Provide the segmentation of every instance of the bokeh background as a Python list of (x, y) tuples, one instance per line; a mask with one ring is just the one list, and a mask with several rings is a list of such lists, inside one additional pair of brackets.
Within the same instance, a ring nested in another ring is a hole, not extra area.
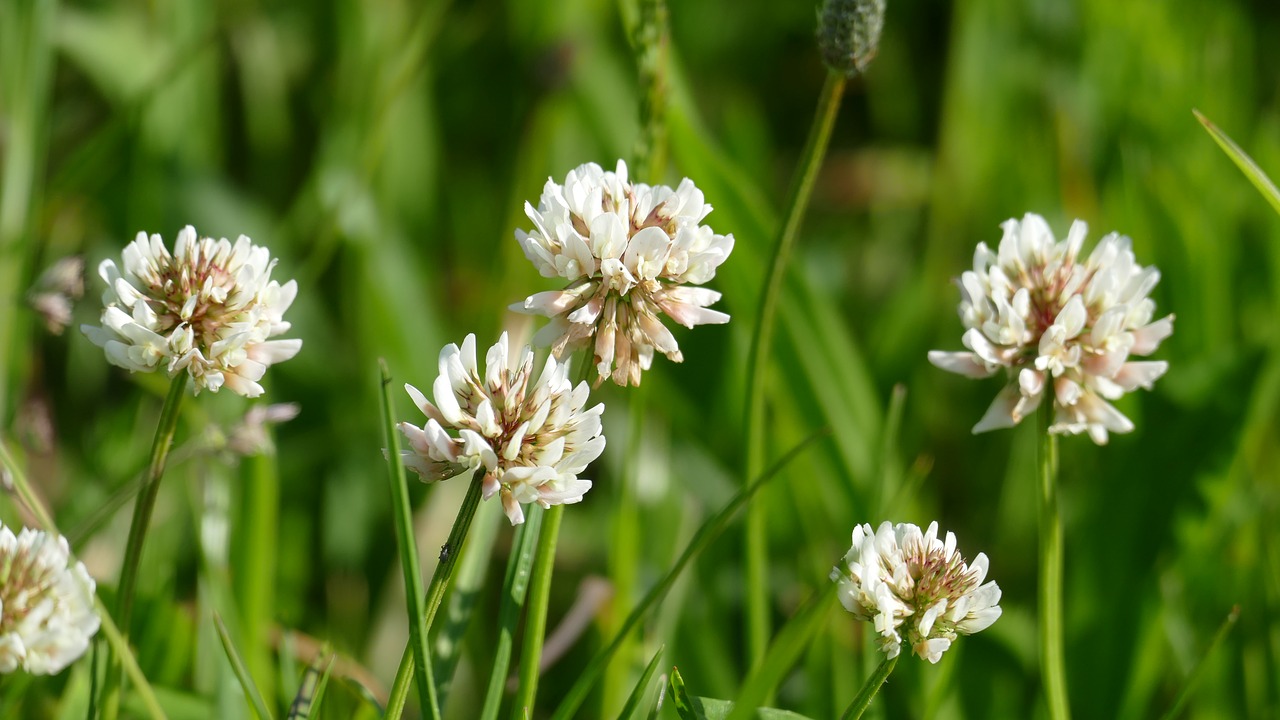
[[(286, 702), (316, 643), (328, 641), (344, 656), (340, 676), (388, 686), (406, 639), (377, 402), (377, 358), (385, 357), (396, 380), (429, 386), (440, 347), (475, 331), (482, 347), (519, 322), (504, 307), (548, 286), (512, 239), (544, 183), (581, 163), (630, 157), (639, 132), (637, 74), (626, 31), (627, 5), (586, 0), (120, 3), (2, 0), (0, 15), (0, 426), (109, 597), (128, 526), (127, 490), (144, 467), (166, 381), (113, 369), (77, 330), (52, 336), (22, 301), (42, 270), (64, 255), (84, 256), (89, 279), (74, 322), (96, 322), (102, 286), (94, 268), (144, 229), (172, 240), (185, 223), (210, 236), (249, 235), (281, 258), (275, 276), (301, 286), (290, 316), (304, 351), (266, 376), (267, 402), (298, 402), (301, 416), (277, 429), (275, 457), (239, 459), (210, 450), (247, 410), (244, 399), (225, 393), (188, 401), (145, 562), (135, 633), (144, 667), (177, 717), (243, 717), (244, 704), (210, 631), (210, 608), (239, 615), (269, 693)], [(937, 666), (904, 660), (872, 710), (883, 717), (1022, 718), (1044, 714), (1036, 657), (1034, 429), (969, 434), (1000, 385), (941, 373), (924, 360), (927, 349), (960, 349), (954, 278), (969, 266), (977, 241), (998, 242), (1000, 221), (1038, 211), (1062, 234), (1076, 216), (1090, 223), (1090, 243), (1112, 229), (1131, 236), (1139, 261), (1159, 267), (1158, 310), (1176, 313), (1175, 334), (1159, 349), (1169, 374), (1121, 404), (1138, 429), (1100, 449), (1081, 437), (1061, 441), (1066, 543), (1066, 651), (1071, 699), (1078, 717), (1160, 717), (1195, 673), (1186, 718), (1270, 718), (1280, 714), (1280, 220), (1202, 129), (1192, 108), (1214, 120), (1276, 178), (1280, 172), (1280, 8), (1274, 2), (890, 0), (880, 53), (869, 74), (849, 87), (786, 287), (768, 384), (770, 459), (822, 426), (834, 434), (793, 463), (766, 492), (775, 627), (823, 585), (855, 522), (939, 520), (969, 557), (984, 550), (1004, 594), (1004, 617), (988, 631), (958, 643)], [(644, 380), (648, 406), (635, 486), (622, 488), (632, 393), (602, 387), (609, 450), (589, 472), (597, 486), (565, 515), (549, 622), (554, 627), (595, 578), (614, 591), (613, 600), (586, 606), (587, 627), (543, 678), (539, 714), (552, 707), (644, 589), (665, 571), (698, 525), (741, 485), (743, 367), (767, 253), (825, 72), (814, 47), (814, 3), (671, 2), (667, 182), (692, 177), (716, 209), (706, 221), (738, 245), (713, 282), (732, 323), (677, 332), (686, 362), (657, 361)], [(580, 716), (613, 717), (659, 644), (695, 694), (733, 699), (744, 677), (741, 521), (703, 555), (610, 671)], [(818, 719), (838, 715), (876, 661), (864, 628), (836, 609), (778, 690), (774, 703)], [(472, 568), (476, 604), (447, 714), (470, 718), (488, 676), (502, 573), (512, 536), (495, 504), (482, 506)], [(0, 716), (72, 716), (87, 692), (86, 662), (58, 678), (0, 682)], [(427, 573), (461, 499), (460, 481), (412, 488)], [(263, 500), (262, 485), (278, 490), (278, 524), (246, 529), (243, 508)], [(368, 711), (352, 682), (330, 688), (332, 717)], [(265, 560), (273, 582), (243, 585), (235, 579)], [(1235, 605), (1240, 620), (1212, 654), (1210, 641)], [(399, 417), (421, 420), (405, 395), (395, 394)], [(6, 524), (23, 518), (7, 496), (0, 504)]]

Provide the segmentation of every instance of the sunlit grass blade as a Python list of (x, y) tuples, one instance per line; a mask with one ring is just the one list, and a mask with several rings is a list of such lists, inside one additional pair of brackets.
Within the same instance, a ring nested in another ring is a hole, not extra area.
[[(416, 661), (416, 672), (412, 674), (418, 688), (420, 702), (424, 713), (430, 712), (433, 719), (440, 716), (428, 674), (430, 667), (425, 596), (413, 529), (413, 521), (404, 466), (400, 456), (400, 444), (389, 396), (391, 377), (386, 362), (381, 361), (380, 404), (383, 417), (384, 442), (387, 452), (397, 550), (400, 556), (405, 590), (410, 633), (409, 646)], [(388, 717), (397, 718), (404, 705), (401, 701), (398, 707), (388, 705)]]
[(214, 612), (214, 619), (215, 625), (224, 650), (234, 672), (241, 685), (247, 701), (259, 720), (272, 720), (272, 715), (242, 658), (236, 649), (228, 631), (219, 614)]
[(532, 717), (541, 671), (541, 658), (545, 636), (551, 579), (553, 575), (558, 536), (565, 505), (555, 505), (546, 511), (539, 537), (530, 585), (525, 618), (519, 667), (519, 683), (511, 716), (517, 720)]
[(865, 712), (895, 666), (899, 655), (891, 658), (887, 657), (883, 659), (874, 672), (868, 679), (842, 716), (840, 720), (858, 720)]
[(1194, 108), (1193, 113), (1214, 140), (1263, 196), (1277, 213), (1280, 213), (1280, 191), (1267, 175), (1252, 159), (1245, 151), (1211, 121)]
[(666, 594), (689, 563), (723, 532), (737, 511), (808, 446), (829, 434), (829, 430), (823, 428), (795, 446), (757, 479), (736, 494), (726, 506), (702, 524), (678, 560), (662, 579), (652, 587), (628, 617), (611, 643), (599, 652), (588, 664), (553, 715), (556, 720), (566, 720), (574, 715), (627, 635)]
[(525, 523), (517, 527), (504, 578), (499, 613), (499, 628), (494, 660), (483, 706), (479, 717), (483, 720), (496, 720), (499, 714), (506, 685), (515, 635), (526, 596), (544, 511), (540, 506), (534, 505), (527, 514)]
[(1180, 716), (1181, 712), (1203, 676), (1209, 659), (1225, 639), (1237, 622), (1240, 612), (1239, 605), (1233, 607), (1218, 629), (1214, 637), (1186, 681), (1182, 684), (1182, 688), (1170, 710), (1163, 716), (1163, 720), (1175, 720)]
[(267, 635), (273, 618), (275, 601), (276, 553), (262, 550), (277, 547), (277, 526), (279, 510), (279, 477), (275, 452), (262, 452), (244, 461), (241, 494), (237, 516), (239, 531), (233, 534), (231, 567), (236, 581), (233, 588), (237, 604), (241, 635), (240, 643), (248, 667), (269, 706), (274, 706), (277, 697)]
[(819, 627), (824, 624), (836, 598), (836, 584), (826, 583), (780, 630), (764, 657), (751, 671), (743, 684), (743, 689), (734, 703), (734, 709), (729, 716), (729, 720), (746, 720), (752, 716), (755, 708), (765, 702), (765, 698), (772, 697), (777, 687), (809, 646)]
[(617, 717), (621, 720), (628, 720), (637, 714), (644, 699), (648, 693), (649, 686), (664, 651), (664, 646), (660, 646), (653, 656)]
[(701, 720), (695, 711), (683, 680), (678, 668), (673, 667), (668, 683), (670, 690), (670, 700), (681, 720)]

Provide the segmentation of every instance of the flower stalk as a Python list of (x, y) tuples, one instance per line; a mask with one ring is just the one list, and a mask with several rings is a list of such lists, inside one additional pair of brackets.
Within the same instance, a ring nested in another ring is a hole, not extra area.
[[(440, 558), (425, 594), (422, 625), (424, 641), (431, 627), (456, 568), (469, 530), (482, 497), (484, 471), (483, 466), (475, 472), (468, 486), (468, 490), (445, 545), (442, 549)], [(386, 718), (398, 718), (402, 714), (407, 697), (409, 683), (416, 670), (415, 652), (412, 647), (407, 647), (396, 675), (387, 708)], [(434, 711), (433, 717), (439, 717), (439, 710), (435, 703), (433, 682), (430, 677), (430, 662), (426, 661), (422, 671), (427, 674), (426, 683), (431, 697), (423, 709), (423, 713)]]
[[(822, 160), (825, 155), (846, 82), (845, 75), (829, 70), (801, 158), (801, 164), (790, 191), (783, 221), (774, 248), (757, 312), (757, 320), (747, 361), (745, 444), (747, 448), (747, 464), (744, 475), (748, 479), (757, 477), (764, 465), (764, 389), (766, 373), (766, 352), (771, 348), (776, 314), (786, 269)], [(768, 564), (765, 536), (765, 507), (757, 502), (748, 508), (745, 539), (747, 604), (747, 633), (748, 663), (753, 664), (762, 657), (767, 647), (770, 634)]]
[(1063, 534), (1057, 492), (1058, 458), (1057, 435), (1049, 432), (1053, 417), (1053, 402), (1041, 404), (1038, 414), (1039, 422), (1038, 465), (1040, 485), (1039, 502), (1039, 541), (1040, 563), (1038, 600), (1039, 608), (1038, 624), (1040, 645), (1041, 672), (1045, 686), (1050, 718), (1054, 720), (1067, 720), (1070, 716), (1067, 694), (1063, 647)]
[(546, 619), (558, 537), (564, 506), (556, 505), (544, 514), (543, 526), (540, 532), (529, 590), (519, 669), (519, 683), (512, 716), (515, 720), (521, 720), (532, 716), (541, 668), (541, 660), (546, 628)]
[[(137, 577), (146, 536), (157, 498), (160, 483), (176, 430), (181, 403), (184, 396), (188, 377), (187, 373), (181, 371), (172, 379), (169, 391), (163, 404), (153, 444), (146, 478), (136, 501), (117, 592), (116, 622), (127, 645), (136, 589)], [(114, 648), (108, 655), (107, 674), (104, 686), (103, 717), (113, 720), (118, 712), (120, 686), (122, 682), (120, 663)]]
[(884, 684), (895, 667), (898, 655), (890, 657), (885, 657), (877, 667), (873, 674), (869, 677), (853, 701), (842, 716), (840, 720), (858, 720), (865, 712), (880, 689)]

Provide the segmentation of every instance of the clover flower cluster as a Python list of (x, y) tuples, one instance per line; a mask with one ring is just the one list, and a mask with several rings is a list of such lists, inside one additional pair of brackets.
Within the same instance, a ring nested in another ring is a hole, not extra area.
[(511, 361), (506, 332), (487, 352), (484, 374), (479, 373), (474, 335), (468, 335), (460, 347), (451, 343), (441, 351), (438, 376), (433, 385), (434, 404), (412, 385), (405, 388), (428, 420), (421, 428), (405, 421), (398, 425), (410, 445), (401, 454), (403, 463), (429, 483), (483, 468), (483, 496), (486, 500), (497, 494), (512, 525), (525, 521), (521, 503), (537, 502), (543, 507), (580, 502), (593, 483), (577, 477), (605, 448), (601, 422), (603, 403), (584, 410), (590, 389), (584, 381), (575, 387), (568, 377), (568, 366), (550, 356), (535, 379), (533, 350), (526, 346), (515, 360)]
[(15, 535), (10, 528), (0, 524), (0, 673), (10, 673), (20, 668), (31, 674), (56, 674), (82, 655), (100, 626), (94, 607), (95, 582), (81, 562), (72, 562), (67, 541), (61, 536), (26, 528)]
[(719, 235), (701, 221), (713, 210), (693, 182), (685, 178), (676, 189), (629, 182), (625, 163), (620, 160), (612, 173), (591, 162), (568, 173), (563, 186), (548, 178), (537, 209), (526, 202), (526, 213), (535, 228), (515, 234), (525, 254), (544, 277), (568, 280), (567, 288), (534, 294), (511, 309), (552, 319), (534, 338), (535, 344), (550, 345), (555, 356), (562, 358), (575, 349), (593, 345), (598, 382), (611, 378), (617, 385), (639, 385), (642, 371), (649, 369), (656, 349), (677, 363), (683, 359), (675, 337), (659, 318), (664, 314), (685, 327), (726, 323), (730, 316), (707, 308), (720, 298), (720, 293), (702, 287), (731, 253), (734, 242), (732, 235)]
[(948, 532), (943, 540), (938, 539), (938, 523), (931, 523), (923, 534), (916, 524), (884, 522), (874, 532), (869, 524), (857, 525), (852, 534), (852, 547), (831, 573), (841, 604), (858, 619), (873, 622), (882, 651), (890, 658), (897, 656), (904, 641), (919, 656), (935, 664), (960, 634), (973, 634), (990, 626), (1001, 615), (999, 586), (993, 581), (983, 584), (988, 568), (988, 559), (982, 552), (968, 565), (957, 550), (955, 534)]
[(243, 234), (233, 244), (226, 239), (198, 238), (192, 226), (186, 226), (179, 234), (171, 255), (160, 236), (141, 233), (123, 251), (123, 270), (110, 258), (99, 265), (99, 274), (107, 284), (100, 326), (83, 325), (82, 329), (91, 342), (103, 348), (110, 363), (137, 372), (151, 372), (162, 366), (171, 378), (184, 371), (192, 377), (197, 393), (203, 388), (215, 392), (224, 386), (245, 397), (257, 397), (265, 391), (258, 382), (270, 365), (292, 358), (302, 347), (300, 339), (271, 339), (291, 328), (282, 317), (295, 298), (297, 287), (293, 280), (282, 285), (270, 277), (275, 263), (266, 247), (256, 246)]
[(1083, 263), (1078, 259), (1087, 229), (1083, 221), (1074, 222), (1064, 241), (1057, 242), (1045, 221), (1039, 215), (1028, 214), (1020, 221), (1011, 219), (1002, 224), (1004, 234), (995, 253), (980, 242), (975, 253), (974, 268), (961, 276), (960, 316), (967, 329), (961, 340), (970, 352), (930, 351), (928, 360), (941, 369), (976, 378), (988, 377), (1003, 368), (1011, 379), (973, 431), (978, 432), (1015, 425), (1038, 407), (1047, 389), (1051, 388), (1055, 414), (1050, 432), (1074, 434), (1087, 432), (1097, 444), (1106, 444), (1110, 432), (1130, 432), (1134, 424), (1109, 403), (1140, 387), (1147, 389), (1168, 369), (1165, 361), (1132, 361), (1129, 357), (1150, 355), (1172, 331), (1173, 314), (1154, 321), (1155, 303), (1148, 296), (1160, 278), (1158, 270), (1137, 264), (1128, 238), (1114, 233), (1106, 235)]

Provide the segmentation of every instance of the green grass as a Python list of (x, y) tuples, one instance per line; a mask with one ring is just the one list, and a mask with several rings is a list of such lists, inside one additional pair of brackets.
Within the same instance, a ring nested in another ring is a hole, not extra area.
[[(249, 235), (280, 259), (274, 275), (301, 285), (289, 318), (304, 350), (266, 374), (267, 402), (299, 402), (300, 417), (275, 429), (276, 457), (236, 461), (202, 443), (208, 427), (230, 428), (249, 407), (230, 392), (187, 399), (143, 556), (130, 638), (159, 702), (172, 717), (250, 716), (210, 621), (216, 609), (271, 713), (281, 718), (322, 642), (336, 651), (320, 715), (374, 718), (409, 639), (374, 373), (383, 356), (399, 381), (429, 386), (440, 347), (473, 332), (484, 347), (511, 321), (505, 305), (553, 285), (536, 274), (512, 237), (544, 183), (583, 162), (631, 157), (641, 136), (639, 74), (620, 9), (612, 3), (564, 2), (65, 3), (5, 0), (0, 15), (0, 432), (65, 533), (79, 526), (143, 473), (167, 383), (112, 368), (74, 326), (55, 338), (20, 301), (40, 271), (64, 255), (84, 254), (90, 277), (74, 323), (97, 322), (102, 284), (93, 270), (143, 229), (171, 240), (186, 222), (213, 236)], [(1191, 113), (1197, 108), (1274, 180), (1280, 177), (1280, 10), (1264, 2), (890, 3), (880, 53), (867, 76), (849, 85), (783, 287), (768, 374), (764, 466), (822, 427), (832, 432), (759, 492), (770, 569), (764, 585), (774, 636), (821, 591), (856, 522), (940, 520), (967, 556), (986, 552), (1006, 613), (989, 631), (958, 641), (937, 666), (904, 656), (864, 717), (1034, 717), (1045, 712), (1036, 657), (1035, 428), (971, 436), (998, 383), (965, 381), (928, 365), (926, 350), (960, 348), (954, 279), (1006, 218), (1039, 211), (1060, 234), (1076, 216), (1090, 222), (1089, 243), (1114, 230), (1132, 236), (1138, 259), (1163, 273), (1153, 298), (1178, 320), (1156, 357), (1171, 362), (1168, 376), (1122, 403), (1138, 430), (1100, 449), (1079, 436), (1060, 440), (1066, 674), (1075, 717), (1160, 717), (1181, 701), (1183, 718), (1272, 717), (1280, 713), (1280, 243), (1280, 218)], [(814, 44), (812, 3), (669, 2), (665, 181), (691, 176), (715, 209), (706, 222), (738, 243), (712, 283), (732, 323), (677, 331), (685, 363), (657, 360), (645, 379), (642, 462), (628, 468), (632, 392), (602, 386), (608, 450), (585, 474), (596, 483), (582, 503), (564, 509), (548, 601), (547, 630), (561, 622), (587, 577), (604, 577), (622, 591), (538, 682), (535, 718), (548, 717), (697, 530), (740, 490), (747, 347), (772, 242), (825, 72)], [(743, 684), (753, 670), (743, 637), (746, 592), (741, 520), (697, 558), (619, 652), (577, 716), (615, 718), (663, 647), (659, 676), (678, 666), (690, 697), (731, 700), (771, 694)], [(483, 704), (500, 635), (503, 580), (515, 534), (499, 516), (496, 535), (463, 558), (469, 596), (446, 596), (431, 646), (450, 648), (445, 718), (473, 718)], [(773, 705), (813, 718), (838, 717), (880, 662), (865, 629), (837, 607), (770, 677)], [(89, 685), (87, 658), (59, 677), (0, 681), (0, 717), (83, 717)], [(423, 572), (429, 576), (462, 497), (455, 481), (408, 485)], [(76, 546), (110, 608), (129, 525), (128, 502)], [(240, 502), (225, 515), (233, 566), (211, 565), (202, 543), (211, 485)], [(406, 395), (391, 392), (394, 416), (421, 421)], [(443, 616), (469, 601), (473, 618), (456, 630)], [(4, 494), (0, 520), (17, 525), (27, 516)], [(502, 513), (496, 501), (480, 504), (477, 528)], [(1236, 605), (1239, 620), (1219, 639), (1216, 632)], [(519, 668), (520, 630), (506, 641)], [(126, 691), (122, 714), (142, 706)]]

